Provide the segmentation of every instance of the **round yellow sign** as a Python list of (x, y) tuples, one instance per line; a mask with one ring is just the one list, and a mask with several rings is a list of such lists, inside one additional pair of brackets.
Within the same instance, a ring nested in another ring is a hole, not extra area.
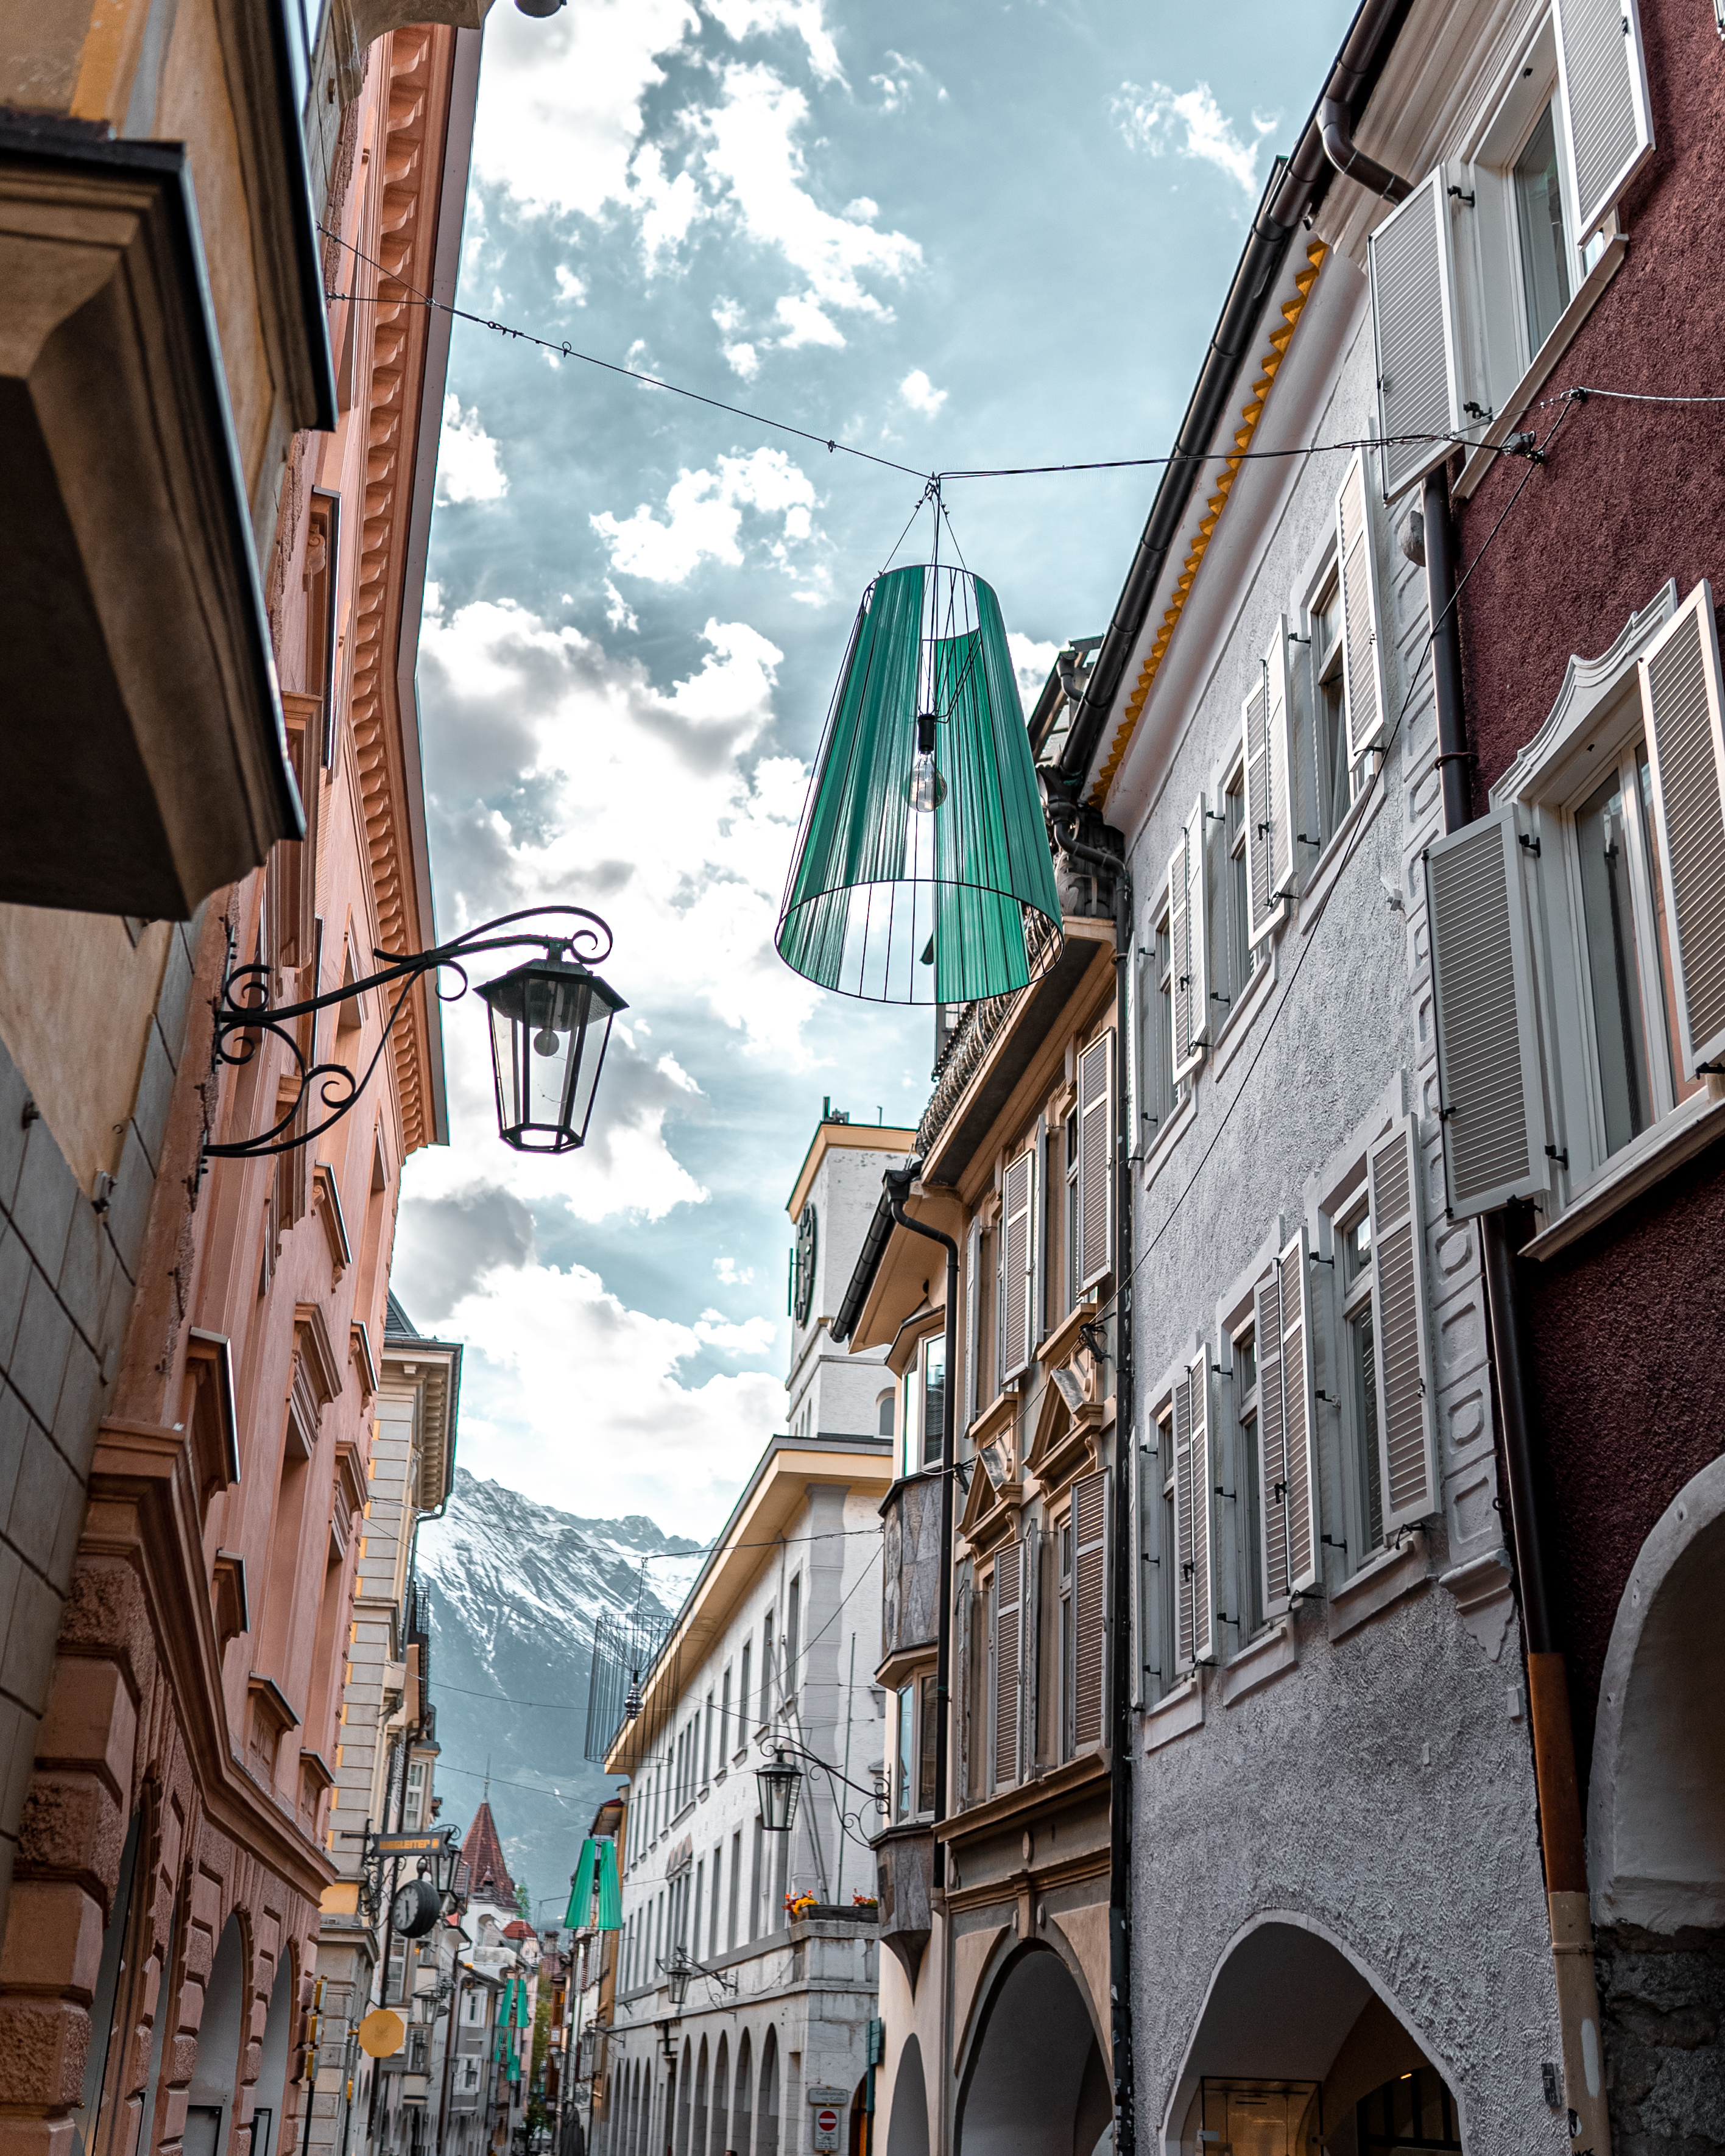
[(359, 2046), (367, 2055), (378, 2059), (392, 2056), (402, 2049), (405, 2041), (406, 2026), (401, 2015), (387, 2009), (378, 2009), (364, 2017), (356, 2031)]

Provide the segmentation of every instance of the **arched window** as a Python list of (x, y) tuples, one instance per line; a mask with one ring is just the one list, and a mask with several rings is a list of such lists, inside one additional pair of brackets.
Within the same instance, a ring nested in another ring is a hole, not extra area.
[(757, 2156), (778, 2156), (779, 2123), (779, 2074), (776, 2030), (769, 2028), (763, 2043), (759, 2092), (759, 2126)]
[(896, 1389), (890, 1388), (879, 1394), (877, 1401), (878, 1433), (880, 1436), (890, 1438), (894, 1435), (895, 1424)]
[(752, 2068), (751, 2037), (746, 2030), (740, 2040), (733, 2097), (731, 2148), (737, 2156), (752, 2156)]

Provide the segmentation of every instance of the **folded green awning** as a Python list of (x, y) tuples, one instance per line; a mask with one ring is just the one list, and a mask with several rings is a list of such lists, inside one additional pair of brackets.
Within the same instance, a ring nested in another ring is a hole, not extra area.
[(620, 1887), (614, 1840), (610, 1837), (587, 1837), (583, 1842), (564, 1921), (566, 1929), (620, 1930)]

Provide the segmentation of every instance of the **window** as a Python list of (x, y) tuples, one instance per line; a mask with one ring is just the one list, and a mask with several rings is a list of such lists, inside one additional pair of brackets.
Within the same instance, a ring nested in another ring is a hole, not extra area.
[(704, 1786), (711, 1780), (715, 1706), (714, 1695), (711, 1688), (706, 1695), (702, 1745), (701, 1780)]
[(917, 1810), (925, 1816), (933, 1814), (936, 1799), (936, 1749), (938, 1722), (936, 1698), (936, 1677), (932, 1672), (920, 1678), (918, 1691), (918, 1748)]
[(747, 1639), (742, 1646), (737, 1713), (737, 1731), (739, 1757), (746, 1743), (751, 1691), (752, 1642)]
[(1593, 0), (1553, 0), (1551, 14), (1507, 69), (1502, 96), (1475, 141), (1455, 146), (1455, 162), (1438, 166), (1378, 227), (1368, 241), (1385, 500), (1395, 498), (1447, 453), (1443, 442), (1408, 439), (1459, 434), (1478, 442), (1494, 418), (1523, 408), (1522, 382), (1604, 245), (1601, 233), (1630, 177), (1653, 147), (1642, 45), (1635, 0), (1616, 8)]
[(403, 1813), (403, 1830), (408, 1832), (416, 1831), (419, 1827), (424, 1800), (425, 1762), (413, 1761), (408, 1768)]
[(1054, 1529), (1058, 1559), (1057, 1614), (1060, 1698), (1060, 1758), (1070, 1758), (1073, 1750), (1072, 1709), (1075, 1695), (1076, 1633), (1072, 1593), (1073, 1576), (1073, 1526), (1069, 1515)]
[(1238, 1494), (1241, 1538), (1239, 1597), (1241, 1603), (1240, 1635), (1245, 1640), (1260, 1629), (1265, 1621), (1262, 1586), (1263, 1518), (1258, 1424), (1260, 1409), (1255, 1331), (1250, 1323), (1232, 1339), (1233, 1397), (1236, 1404), (1240, 1448), (1235, 1470), (1235, 1487)]
[(722, 1843), (715, 1846), (712, 1857), (711, 1890), (709, 1908), (707, 1957), (710, 1961), (720, 1952), (720, 1917), (723, 1846)]
[(774, 1611), (769, 1607), (762, 1626), (758, 1717), (759, 1724), (763, 1727), (775, 1717), (777, 1709), (773, 1696), (776, 1666)]
[(1173, 1055), (1171, 1080), (1177, 1083), (1194, 1070), (1201, 1060), (1210, 1034), (1208, 877), (1205, 807), (1201, 795), (1188, 816), (1168, 868), (1168, 915)]
[(1310, 631), (1309, 654), (1312, 670), (1312, 753), (1317, 828), (1311, 835), (1325, 846), (1345, 819), (1352, 800), (1353, 782), (1348, 746), (1343, 672), (1344, 654), (1339, 578), (1332, 571), (1315, 598), (1309, 613)]
[(1173, 1075), (1172, 938), (1166, 897), (1153, 926), (1149, 951), (1144, 954), (1146, 974), (1141, 1003), (1140, 1065), (1143, 1150), (1149, 1150), (1184, 1096), (1185, 1082), (1175, 1083)]
[(1368, 1194), (1363, 1188), (1347, 1204), (1336, 1229), (1334, 1260), (1341, 1299), (1337, 1341), (1341, 1383), (1339, 1398), (1348, 1474), (1345, 1476), (1356, 1518), (1349, 1522), (1348, 1555), (1355, 1561), (1381, 1546), (1384, 1537), (1376, 1394), (1377, 1365), (1373, 1305), (1373, 1272), (1371, 1216)]
[(1033, 1300), (1034, 1242), (1034, 1224), (1036, 1209), (1036, 1150), (1033, 1144), (1007, 1165), (1003, 1179), (999, 1296), (999, 1383), (1003, 1386), (1028, 1365), (1035, 1346)]
[(878, 1421), (878, 1435), (889, 1439), (895, 1434), (895, 1414), (896, 1397), (893, 1390), (888, 1389), (879, 1395), (877, 1401)]
[(732, 1687), (732, 1667), (727, 1663), (723, 1670), (721, 1684), (721, 1698), (719, 1737), (720, 1772), (723, 1773), (725, 1758), (732, 1748), (731, 1727)]
[(1224, 790), (1224, 807), (1226, 866), (1224, 879), (1227, 969), (1230, 1001), (1237, 1003), (1255, 967), (1258, 954), (1249, 937), (1249, 895), (1244, 767), (1243, 762), (1235, 769)]
[[(1447, 1199), (1452, 1212), (1470, 1215), (1534, 1191), (1548, 1192), (1556, 1214), (1663, 1140), (1662, 1124), (1702, 1107), (1702, 1077), (1725, 1052), (1725, 952), (1716, 938), (1720, 891), (1725, 889), (1725, 757), (1719, 658), (1711, 589), (1704, 582), (1679, 606), (1671, 586), (1627, 625), (1590, 688), (1568, 684), (1557, 708), (1500, 785), (1497, 808), (1430, 848), (1428, 874)], [(1513, 1025), (1481, 1026), (1486, 1007), (1514, 1014)]]
[(801, 1620), (802, 1587), (799, 1573), (793, 1577), (788, 1592), (785, 1667), (783, 1678), (785, 1702), (788, 1711), (794, 1708), (800, 1681)]
[(1081, 1156), (1078, 1116), (1075, 1111), (1066, 1116), (1064, 1125), (1064, 1229), (1062, 1261), (1065, 1307), (1069, 1312), (1080, 1300), (1081, 1256), (1080, 1232), (1080, 1174)]
[(921, 1386), (919, 1419), (922, 1433), (922, 1466), (926, 1468), (940, 1466), (943, 1447), (945, 1384), (946, 1381), (946, 1343), (943, 1332), (926, 1340), (920, 1348)]

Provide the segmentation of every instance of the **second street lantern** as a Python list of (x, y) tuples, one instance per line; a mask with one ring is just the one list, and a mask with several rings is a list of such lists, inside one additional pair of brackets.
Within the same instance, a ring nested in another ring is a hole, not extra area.
[(490, 1007), (500, 1135), (515, 1150), (560, 1153), (583, 1145), (614, 1017), (628, 1005), (599, 977), (578, 963), (548, 957), (525, 963), (478, 991)]
[(936, 562), (884, 572), (865, 594), (817, 762), (777, 931), (777, 949), (792, 968), (823, 986), (860, 998), (901, 1004), (963, 1004), (1024, 987), (1060, 949), (1060, 919), (1043, 809), (1000, 608), (992, 588), (965, 571)]

